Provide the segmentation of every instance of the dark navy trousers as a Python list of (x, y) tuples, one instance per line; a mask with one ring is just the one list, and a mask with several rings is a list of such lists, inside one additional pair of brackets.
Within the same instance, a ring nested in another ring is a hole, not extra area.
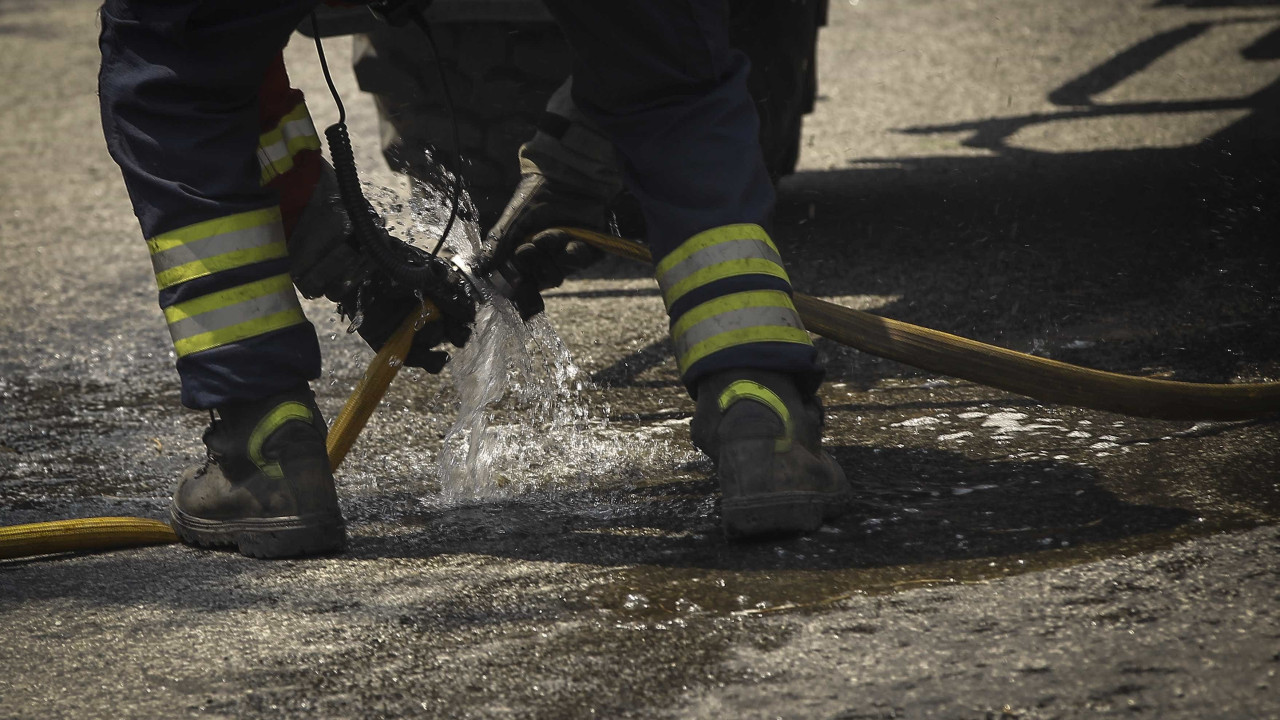
[[(104, 131), (111, 154), (120, 166), (153, 261), (161, 302), (174, 340), (185, 405), (204, 408), (258, 398), (298, 386), (319, 375), (319, 353), (313, 328), (304, 318), (287, 280), (287, 210), (281, 211), (282, 186), (272, 178), (310, 160), (320, 145), (303, 106), (264, 122), (264, 86), (291, 31), (315, 4), (314, 0), (245, 3), (226, 0), (107, 0), (102, 10), (100, 93)], [(791, 285), (768, 232), (775, 196), (757, 143), (758, 121), (746, 88), (747, 60), (729, 46), (724, 0), (546, 0), (574, 51), (574, 100), (614, 143), (623, 159), (627, 185), (642, 203), (682, 375), (690, 389), (708, 372), (735, 367), (773, 369), (816, 377), (815, 352), (790, 302)]]
[(289, 92), (279, 55), (291, 33), (313, 2), (206, 2), (174, 0), (107, 0), (101, 11), (99, 96), (107, 146), (119, 166), (151, 254), (161, 304), (173, 340), (185, 406), (210, 409), (295, 389), (320, 375), (320, 353), (314, 329), (304, 316), (290, 280), (281, 194), (310, 196), (305, 181), (283, 190), (276, 176), (295, 176), (318, 163), (319, 142), (298, 92)]
[(712, 372), (738, 367), (793, 372), (806, 390), (815, 389), (821, 377), (814, 348), (793, 305), (790, 280), (769, 235), (775, 196), (758, 142), (759, 123), (747, 86), (749, 64), (744, 54), (730, 47), (725, 0), (651, 0), (635, 1), (545, 0), (574, 51), (572, 94), (577, 105), (612, 140), (623, 162), (626, 186), (640, 201), (655, 262), (656, 274), (670, 318), (671, 335), (682, 380), (693, 394), (699, 379)]

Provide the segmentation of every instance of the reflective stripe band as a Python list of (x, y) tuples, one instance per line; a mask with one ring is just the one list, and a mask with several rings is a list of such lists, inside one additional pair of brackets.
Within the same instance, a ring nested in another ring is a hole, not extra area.
[[(756, 328), (762, 332), (771, 332), (787, 334), (793, 331), (799, 332), (794, 342), (812, 343), (794, 309), (775, 307), (752, 307), (720, 313), (691, 327), (679, 337), (673, 336), (676, 356), (682, 371), (707, 354), (722, 349), (730, 345), (711, 347), (718, 338)], [(733, 345), (760, 340), (746, 340)]]
[(283, 478), (283, 470), (279, 462), (268, 463), (262, 453), (262, 447), (273, 432), (285, 423), (292, 420), (299, 420), (309, 423), (313, 422), (312, 410), (305, 404), (289, 400), (274, 408), (263, 417), (251, 432), (248, 444), (248, 453), (250, 458), (269, 478), (278, 479)]
[(752, 224), (739, 224), (719, 227), (693, 236), (658, 263), (655, 273), (668, 309), (683, 296), (696, 289), (716, 281), (736, 276), (761, 274), (779, 278), (789, 283), (780, 255), (765, 231), (760, 226)]
[(164, 311), (178, 357), (224, 345), (275, 330), (306, 322), (289, 277), (282, 274), (197, 298), (168, 308)]
[(279, 207), (273, 207), (229, 216), (184, 227), (148, 240), (158, 288), (162, 290), (171, 286), (220, 271), (237, 268), (270, 259), (286, 257), (287, 252)]
[[(290, 171), (294, 166), (294, 158), (301, 150), (321, 150), (320, 138), (314, 136), (291, 139), (287, 145), (273, 146), (269, 148), (259, 148), (258, 157), (262, 169), (260, 180), (261, 184), (265, 185), (273, 179)], [(278, 152), (283, 156), (277, 160), (268, 160), (267, 152)]]
[(300, 104), (282, 118), (276, 128), (260, 136), (257, 154), (261, 170), (261, 181), (263, 185), (276, 177), (290, 171), (294, 164), (294, 157), (303, 150), (319, 150), (321, 146), (320, 139), (304, 103)]
[(658, 285), (662, 287), (663, 297), (671, 296), (667, 302), (668, 306), (694, 287), (702, 286), (710, 281), (691, 283), (690, 278), (705, 278), (709, 269), (730, 266), (745, 260), (767, 261), (782, 271), (782, 277), (786, 278), (786, 272), (782, 268), (782, 258), (772, 246), (751, 237), (751, 240), (728, 240), (695, 252), (685, 260), (665, 272), (658, 274)]
[(663, 258), (656, 267), (656, 275), (663, 275), (692, 255), (711, 246), (735, 240), (757, 240), (766, 244), (775, 256), (779, 254), (767, 233), (761, 226), (753, 224), (733, 224), (710, 229), (690, 238), (674, 251)]
[(296, 107), (280, 119), (274, 129), (260, 135), (259, 146), (263, 148), (276, 145), (292, 138), (307, 136), (316, 137), (317, 133), (305, 104), (300, 102)]
[[(783, 308), (795, 314), (794, 306), (791, 298), (787, 293), (777, 290), (758, 290), (735, 293), (704, 302), (681, 315), (671, 328), (672, 339), (677, 342), (687, 334), (691, 328), (707, 320), (723, 313), (750, 308)], [(787, 325), (799, 326), (797, 317), (797, 323), (788, 322)]]
[(738, 380), (729, 384), (722, 392), (718, 400), (719, 408), (722, 414), (738, 401), (748, 399), (757, 401), (772, 409), (783, 422), (784, 435), (775, 439), (775, 452), (784, 453), (790, 450), (794, 435), (794, 422), (784, 403), (776, 393), (762, 384), (748, 380)]
[(205, 238), (227, 234), (280, 222), (281, 214), (277, 206), (235, 214), (197, 223), (162, 234), (147, 240), (150, 252), (154, 256), (182, 245)]
[(152, 256), (153, 268), (158, 279), (164, 277), (167, 281), (161, 284), (161, 288), (174, 284), (169, 278), (189, 273), (191, 268), (185, 273), (175, 272), (180, 268), (238, 253), (257, 251), (262, 252), (264, 248), (271, 248), (284, 243), (283, 227), (278, 223), (271, 225), (239, 230), (196, 240)]
[(210, 275), (216, 272), (233, 269), (272, 259), (287, 257), (286, 245), (283, 239), (262, 247), (228, 253), (203, 260), (194, 261), (156, 274), (158, 288), (162, 290), (177, 284)]
[[(164, 312), (174, 344), (180, 356), (207, 349), (265, 332), (305, 321), (289, 276), (282, 274), (207, 295), (166, 308)], [(282, 325), (278, 323), (292, 316), (293, 322)]]
[[(264, 169), (285, 162), (292, 166), (292, 156), (302, 149), (320, 149), (320, 141), (312, 129), (311, 134), (305, 134), (297, 135), (280, 140), (270, 145), (259, 146), (258, 151), (259, 160)], [(310, 121), (298, 121), (299, 129), (304, 124), (310, 128)]]
[(706, 340), (691, 346), (684, 354), (677, 354), (678, 367), (682, 375), (698, 361), (714, 353), (731, 347), (753, 343), (776, 342), (812, 346), (812, 342), (808, 334), (804, 329), (784, 326), (753, 326), (728, 331), (713, 336)]
[(215, 331), (205, 333), (174, 342), (176, 354), (180, 357), (229, 344), (241, 340), (307, 322), (301, 308), (294, 308)]
[(205, 329), (216, 329), (201, 319), (210, 314), (267, 297), (283, 294), (294, 299), (293, 305), (297, 305), (297, 297), (293, 295), (293, 283), (288, 275), (280, 274), (216, 292), (164, 308), (164, 320), (172, 328), (175, 323), (185, 323), (199, 320), (206, 325)]
[(745, 275), (766, 275), (779, 278), (789, 283), (789, 277), (783, 267), (777, 262), (771, 259), (745, 258), (726, 261), (700, 269), (684, 278), (677, 284), (668, 287), (659, 279), (666, 307), (670, 308), (677, 300), (693, 290), (721, 279)]

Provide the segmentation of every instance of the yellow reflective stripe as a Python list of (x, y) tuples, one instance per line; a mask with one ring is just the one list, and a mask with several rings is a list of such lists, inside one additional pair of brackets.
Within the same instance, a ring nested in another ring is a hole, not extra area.
[(316, 135), (315, 130), (305, 103), (300, 103), (279, 120), (275, 128), (259, 136), (259, 147), (265, 147), (275, 144), (286, 136), (286, 128), (298, 121), (305, 121), (310, 128), (310, 135)]
[(284, 174), (294, 167), (294, 157), (303, 149), (319, 150), (321, 146), (318, 136), (302, 136), (291, 138), (286, 146), (281, 147), (284, 156), (272, 161), (267, 157), (268, 149), (260, 149), (259, 161), (262, 168), (260, 183), (265, 184), (275, 177)]
[(313, 134), (304, 134), (300, 135), (294, 135), (269, 146), (260, 146), (259, 151), (259, 162), (264, 165), (264, 170), (268, 164), (278, 166), (284, 164), (291, 165), (293, 156), (303, 149), (313, 149), (318, 150), (321, 146), (319, 137)]
[(321, 141), (304, 103), (300, 104), (282, 118), (276, 128), (261, 135), (259, 139), (258, 157), (261, 168), (260, 182), (265, 185), (277, 176), (286, 173), (294, 167), (294, 157), (303, 150), (320, 150)]
[(270, 225), (255, 227), (199, 239), (164, 251), (151, 256), (154, 273), (158, 275), (190, 263), (234, 252), (260, 248), (276, 243), (284, 241), (283, 225), (275, 223)]
[(221, 329), (203, 333), (173, 342), (178, 357), (218, 347), (251, 337), (306, 322), (306, 318), (300, 307), (296, 307)]
[(759, 258), (743, 258), (723, 262), (698, 270), (669, 288), (663, 288), (664, 302), (669, 309), (680, 298), (692, 290), (718, 280), (735, 276), (755, 274), (767, 275), (779, 278), (789, 283), (789, 278), (784, 268), (776, 262)]
[(167, 322), (171, 324), (187, 318), (287, 289), (292, 291), (292, 281), (288, 274), (281, 274), (261, 280), (206, 295), (165, 308), (164, 313)]
[(743, 259), (756, 259), (767, 260), (781, 266), (782, 258), (766, 244), (757, 239), (744, 239), (723, 242), (699, 251), (684, 261), (656, 277), (663, 292), (669, 290), (700, 270), (727, 262)]
[(319, 150), (321, 147), (320, 138), (312, 133), (311, 135), (303, 135), (290, 138), (287, 144), (287, 152), (290, 157), (294, 156), (301, 150), (306, 149)]
[(656, 273), (659, 277), (695, 253), (708, 247), (725, 242), (740, 240), (758, 240), (763, 242), (777, 254), (777, 249), (772, 242), (768, 234), (761, 226), (754, 224), (733, 224), (710, 229), (688, 239), (675, 250), (663, 258), (656, 266)]
[(300, 420), (309, 423), (313, 421), (312, 410), (305, 404), (294, 401), (288, 401), (276, 407), (260, 420), (251, 433), (248, 444), (248, 453), (250, 458), (269, 478), (278, 479), (283, 478), (283, 470), (278, 462), (268, 463), (262, 453), (262, 447), (271, 434), (286, 422), (293, 420)]
[(300, 307), (292, 288), (281, 290), (175, 321), (168, 325), (172, 340), (176, 343), (185, 339), (239, 325), (260, 318)]
[(740, 309), (724, 312), (691, 327), (686, 334), (677, 339), (673, 338), (677, 357), (680, 358), (688, 354), (701, 343), (720, 335), (736, 330), (754, 327), (788, 328), (803, 329), (803, 324), (794, 309), (772, 306)]
[(280, 222), (281, 218), (280, 208), (278, 206), (235, 214), (197, 223), (162, 234), (147, 240), (151, 254), (155, 255), (191, 242), (218, 235), (222, 235)]
[(299, 303), (288, 275), (284, 274), (211, 294), (164, 309), (172, 339), (176, 345), (183, 340), (243, 324), (259, 318), (298, 308)]
[(755, 326), (724, 332), (692, 346), (687, 353), (676, 357), (681, 374), (698, 361), (718, 351), (739, 345), (763, 342), (775, 342), (797, 344), (811, 346), (812, 342), (807, 331), (800, 328), (780, 326)]
[(727, 411), (734, 403), (745, 399), (754, 400), (765, 405), (774, 411), (782, 421), (784, 426), (784, 435), (775, 439), (775, 452), (782, 453), (789, 451), (794, 437), (794, 422), (785, 404), (775, 392), (760, 383), (748, 380), (738, 380), (729, 384), (722, 392), (718, 400), (721, 413)]
[(728, 312), (750, 308), (774, 307), (790, 309), (794, 313), (794, 306), (791, 298), (787, 293), (777, 290), (760, 290), (736, 293), (714, 299), (701, 304), (684, 313), (671, 328), (672, 339), (678, 341), (693, 326), (716, 315)]
[(191, 262), (169, 269), (158, 272), (156, 278), (158, 288), (162, 290), (177, 284), (210, 275), (216, 272), (237, 268), (272, 259), (287, 257), (286, 243), (281, 240), (259, 247), (235, 251)]

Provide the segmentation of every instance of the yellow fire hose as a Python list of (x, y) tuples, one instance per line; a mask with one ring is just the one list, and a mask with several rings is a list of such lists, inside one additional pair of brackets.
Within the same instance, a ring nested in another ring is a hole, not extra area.
[(157, 520), (133, 517), (94, 517), (0, 527), (0, 560), (82, 551), (97, 551), (178, 542), (178, 538), (167, 523)]
[[(1257, 418), (1280, 411), (1280, 383), (1210, 384), (1168, 381), (1094, 370), (1018, 352), (836, 305), (798, 292), (793, 295), (795, 305), (808, 331), (859, 350), (936, 373), (968, 380), (1039, 400), (1141, 417), (1174, 420), (1237, 420)], [(600, 249), (638, 261), (651, 262), (649, 251), (637, 242), (579, 229), (560, 229)]]
[[(797, 292), (793, 299), (807, 330), (867, 353), (1051, 403), (1059, 403), (1141, 417), (1181, 420), (1234, 420), (1255, 418), (1280, 412), (1280, 383), (1208, 384), (1168, 381), (1093, 370), (1034, 356), (843, 307)], [(101, 550), (179, 542), (165, 522), (141, 518), (100, 517), (0, 527), (0, 560), (77, 551)], [(411, 314), (378, 352), (330, 428), (327, 447), (332, 468), (338, 468), (401, 367), (417, 329), (429, 322), (437, 310), (428, 300), (417, 314)], [(651, 262), (647, 248), (629, 240), (575, 228), (560, 229), (602, 250), (634, 260)]]

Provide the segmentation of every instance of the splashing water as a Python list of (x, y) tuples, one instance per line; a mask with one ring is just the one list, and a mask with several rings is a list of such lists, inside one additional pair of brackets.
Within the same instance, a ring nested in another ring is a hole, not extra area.
[(580, 371), (550, 324), (540, 315), (529, 327), (522, 323), (514, 307), (502, 297), (480, 307), (471, 341), (451, 361), (452, 378), (460, 399), (458, 418), (446, 436), (440, 459), (441, 482), (445, 494), (455, 499), (498, 496), (535, 488), (546, 489), (588, 479), (583, 468), (575, 467), (574, 461), (593, 456), (597, 442), (590, 431), (593, 424), (604, 429), (605, 420), (592, 420), (589, 406), (580, 395)]
[[(504, 497), (533, 490), (552, 491), (619, 483), (643, 476), (648, 468), (660, 464), (669, 468), (676, 452), (665, 443), (650, 437), (643, 443), (627, 442), (626, 434), (608, 427), (608, 406), (593, 407), (584, 395), (585, 376), (544, 314), (522, 323), (516, 309), (483, 278), (471, 278), (488, 302), (480, 303), (472, 335), (465, 347), (455, 351), (446, 371), (460, 398), (457, 418), (445, 437), (437, 465), (444, 499), (450, 501)], [(391, 201), (391, 191), (371, 189), (370, 198), (401, 216), (388, 225), (405, 239), (433, 246), (448, 219), (448, 195), (418, 182), (408, 206)], [(444, 244), (456, 266), (470, 268), (482, 246), (476, 223), (459, 216)]]

